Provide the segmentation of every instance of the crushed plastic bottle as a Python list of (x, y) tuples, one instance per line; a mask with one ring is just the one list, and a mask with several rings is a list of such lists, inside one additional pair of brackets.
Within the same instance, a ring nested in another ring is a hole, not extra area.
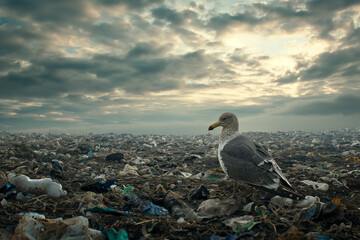
[(320, 198), (316, 196), (315, 197), (313, 196), (307, 196), (302, 200), (298, 201), (295, 205), (296, 207), (303, 208), (308, 208), (314, 205), (315, 204), (320, 202)]
[(223, 221), (225, 225), (230, 226), (233, 230), (233, 231), (237, 232), (243, 229), (250, 230), (257, 224), (262, 222), (258, 221), (254, 221), (254, 217), (251, 215), (243, 215), (245, 216), (236, 217), (227, 219)]
[(217, 198), (215, 199), (209, 199), (202, 202), (199, 206), (197, 210), (198, 212), (198, 220), (220, 216), (230, 215), (235, 212), (239, 209), (239, 205), (236, 201), (236, 200), (231, 198), (222, 200), (221, 200)]
[(164, 207), (153, 204), (150, 200), (144, 200), (135, 195), (130, 195), (129, 198), (128, 202), (126, 203), (127, 207), (131, 209), (138, 208), (142, 214), (147, 215), (164, 216), (169, 215), (169, 211), (165, 208)]
[(302, 180), (301, 182), (307, 185), (312, 186), (315, 190), (326, 191), (329, 189), (329, 185), (326, 183), (315, 182), (310, 180)]
[(164, 198), (164, 205), (170, 210), (171, 216), (178, 219), (182, 218), (188, 220), (193, 220), (196, 218), (196, 214), (193, 210), (193, 209), (188, 206), (178, 195), (171, 191), (170, 191), (168, 192), (167, 192)]
[(62, 185), (59, 183), (53, 181), (49, 178), (39, 179), (31, 179), (27, 176), (23, 175), (16, 176), (15, 174), (11, 173), (8, 174), (8, 179), (11, 184), (15, 185), (16, 188), (19, 192), (37, 194), (46, 194), (52, 197), (59, 197), (67, 195), (66, 191), (62, 189)]
[(273, 197), (270, 201), (270, 205), (271, 204), (277, 207), (291, 207), (293, 204), (293, 200), (291, 198), (287, 198), (279, 196), (277, 196)]

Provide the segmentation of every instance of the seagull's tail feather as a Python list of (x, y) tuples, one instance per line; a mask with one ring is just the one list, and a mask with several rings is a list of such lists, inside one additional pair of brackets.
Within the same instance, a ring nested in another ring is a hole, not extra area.
[(304, 198), (304, 195), (301, 193), (292, 188), (292, 187), (281, 185), (275, 190), (276, 189), (270, 189), (263, 186), (252, 184), (250, 183), (248, 184), (254, 187), (265, 191), (270, 193), (284, 197), (290, 198), (295, 200), (299, 200)]

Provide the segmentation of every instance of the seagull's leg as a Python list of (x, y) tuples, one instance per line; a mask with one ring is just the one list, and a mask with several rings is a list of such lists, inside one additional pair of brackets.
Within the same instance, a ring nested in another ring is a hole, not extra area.
[(237, 183), (235, 179), (234, 181), (233, 193), (232, 197), (235, 198), (235, 196), (237, 188)]

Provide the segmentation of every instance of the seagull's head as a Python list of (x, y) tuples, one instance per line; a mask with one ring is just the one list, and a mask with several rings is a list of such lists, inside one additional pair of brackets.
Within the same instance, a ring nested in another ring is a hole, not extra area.
[(235, 114), (228, 112), (224, 112), (226, 113), (221, 114), (218, 121), (210, 125), (208, 129), (209, 131), (221, 126), (224, 128), (232, 128), (235, 130), (239, 129), (238, 128), (238, 120)]

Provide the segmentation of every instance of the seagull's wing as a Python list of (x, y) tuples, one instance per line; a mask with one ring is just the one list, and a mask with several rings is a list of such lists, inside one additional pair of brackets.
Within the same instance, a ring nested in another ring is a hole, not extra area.
[(277, 189), (280, 183), (280, 178), (275, 169), (273, 165), (273, 160), (266, 150), (259, 148), (260, 153), (258, 152), (256, 147), (251, 140), (243, 136), (238, 136), (226, 144), (220, 153), (222, 159), (227, 170), (229, 177), (237, 180), (241, 180), (253, 184), (265, 187), (271, 189)]
[(277, 194), (288, 197), (303, 197), (303, 195), (295, 190), (283, 174), (275, 161), (267, 151), (260, 145), (253, 142), (244, 136), (241, 135), (226, 144), (220, 153), (222, 159), (227, 170), (229, 177), (236, 180), (241, 180), (251, 185), (270, 192), (274, 194)]
[[(281, 170), (281, 169), (276, 162), (272, 157), (268, 151), (261, 145), (255, 142), (253, 142), (254, 145), (256, 149), (256, 151), (263, 159), (263, 164), (269, 163), (267, 164), (269, 165), (270, 163), (272, 167), (276, 174), (278, 175), (285, 185), (291, 188), (292, 188), (291, 184), (283, 174)], [(262, 166), (262, 163), (260, 163), (259, 166)]]

